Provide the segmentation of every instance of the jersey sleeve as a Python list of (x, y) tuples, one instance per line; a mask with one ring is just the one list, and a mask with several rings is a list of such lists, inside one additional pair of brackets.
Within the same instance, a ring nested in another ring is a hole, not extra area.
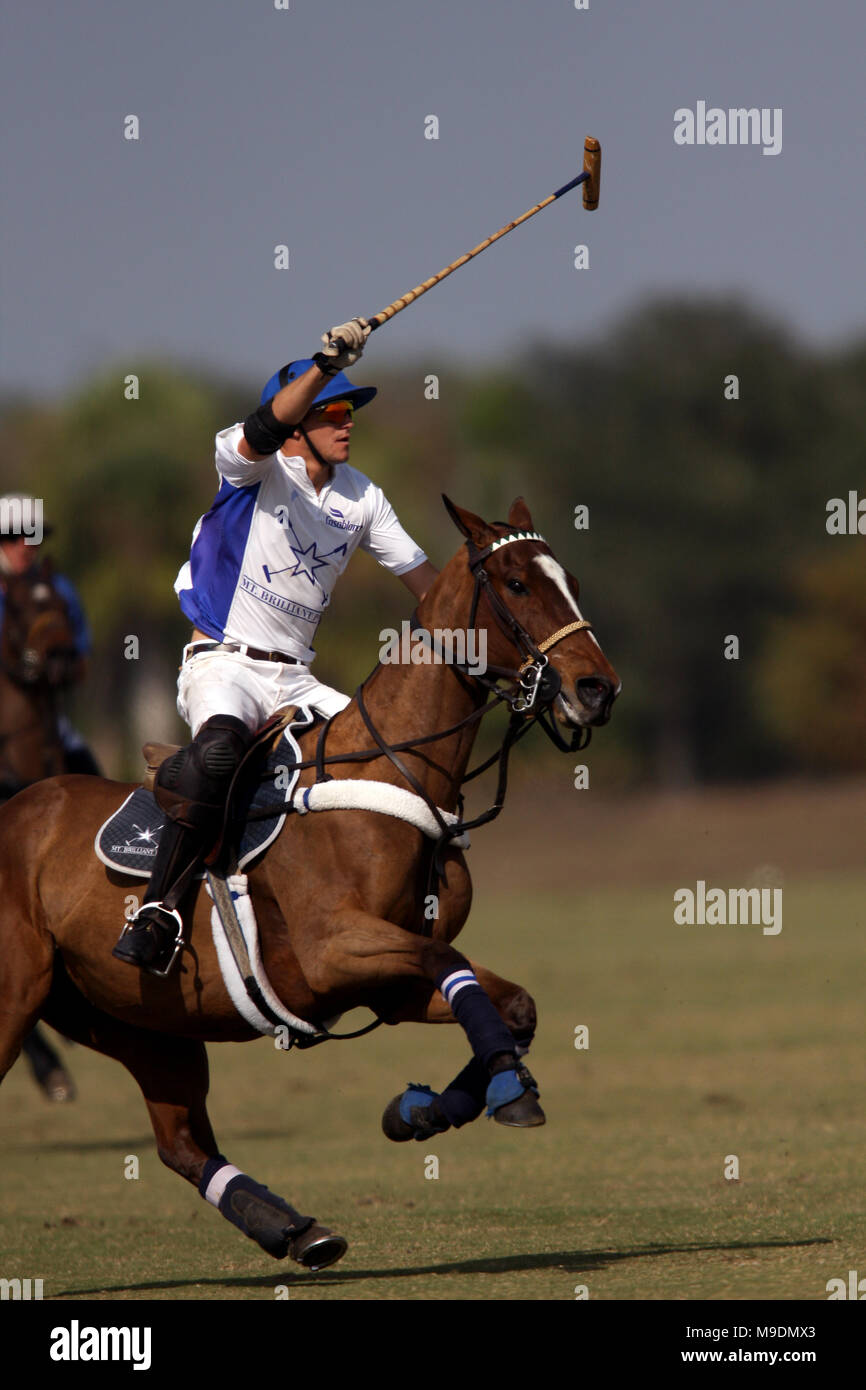
[(238, 446), (243, 434), (243, 423), (236, 423), (217, 434), (215, 442), (215, 463), (218, 473), (231, 484), (238, 488), (254, 485), (267, 476), (274, 464), (277, 455), (273, 454), (255, 461), (248, 460), (238, 452)]
[(407, 573), (427, 560), (427, 556), (416, 544), (401, 525), (393, 509), (381, 489), (371, 486), (371, 520), (359, 545), (369, 553), (384, 567), (397, 576)]

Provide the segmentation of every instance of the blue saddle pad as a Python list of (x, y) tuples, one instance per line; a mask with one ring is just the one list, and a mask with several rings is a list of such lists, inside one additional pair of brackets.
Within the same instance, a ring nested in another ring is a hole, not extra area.
[[(152, 792), (143, 787), (137, 787), (97, 832), (94, 847), (97, 856), (106, 866), (137, 877), (150, 878), (165, 814), (158, 806)], [(315, 718), (308, 709), (299, 709), (276, 749), (270, 752), (248, 809), (251, 811), (283, 801), (286, 811), (271, 818), (247, 821), (241, 839), (238, 866), (240, 870), (270, 845), (282, 829), (299, 774), (297, 767), (302, 755), (293, 733), (308, 728)]]

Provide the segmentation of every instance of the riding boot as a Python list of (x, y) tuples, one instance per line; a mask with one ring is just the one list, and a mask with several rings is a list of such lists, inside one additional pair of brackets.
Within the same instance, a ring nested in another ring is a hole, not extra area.
[(236, 717), (217, 715), (206, 721), (191, 744), (164, 762), (157, 771), (154, 789), (155, 800), (166, 815), (151, 877), (142, 906), (125, 927), (112, 953), (116, 958), (158, 975), (167, 975), (182, 944), (184, 926), (179, 907), (206, 855), (212, 849), (222, 825), (225, 801), (231, 782), (254, 734)]

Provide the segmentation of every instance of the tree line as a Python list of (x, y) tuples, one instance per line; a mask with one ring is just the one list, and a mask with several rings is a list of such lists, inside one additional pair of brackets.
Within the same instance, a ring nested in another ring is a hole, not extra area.
[[(351, 461), (383, 486), (407, 529), (441, 566), (461, 543), (441, 503), (441, 493), (491, 519), (504, 517), (514, 496), (522, 495), (559, 558), (581, 582), (581, 604), (623, 680), (623, 692), (594, 764), (601, 785), (746, 780), (804, 772), (836, 775), (866, 768), (866, 439), (866, 338), (823, 352), (802, 346), (786, 328), (736, 301), (675, 299), (643, 304), (600, 341), (575, 347), (531, 344), (519, 358), (468, 370), (445, 361), (380, 370), (372, 347), (353, 378), (380, 385), (378, 400), (358, 416)], [(193, 524), (215, 495), (213, 434), (254, 408), (261, 384), (214, 378), (167, 362), (110, 366), (62, 401), (6, 399), (0, 409), (0, 487), (39, 494), (57, 531), (45, 547), (79, 588), (93, 629), (94, 655), (74, 713), (113, 776), (133, 774), (142, 737), (185, 737), (174, 710), (174, 680), (187, 629), (172, 589), (176, 572), (188, 555)], [(351, 691), (375, 663), (381, 631), (408, 615), (405, 591), (366, 556), (355, 557), (319, 630), (317, 672), (328, 683)], [(854, 520), (854, 531), (827, 527), (834, 498)], [(138, 399), (128, 399), (123, 386), (131, 371), (139, 380)]]

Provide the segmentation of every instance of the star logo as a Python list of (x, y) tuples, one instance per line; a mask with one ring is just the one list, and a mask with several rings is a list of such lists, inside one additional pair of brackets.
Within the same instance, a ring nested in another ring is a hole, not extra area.
[(157, 827), (148, 827), (143, 829), (134, 823), (132, 828), (139, 833), (134, 835), (132, 841), (127, 841), (127, 844), (138, 842), (142, 842), (148, 844), (156, 844), (155, 835), (162, 829), (161, 825)]
[(263, 569), (266, 582), (270, 585), (274, 576), (283, 573), (287, 573), (294, 577), (306, 577), (313, 586), (317, 585), (316, 574), (318, 570), (328, 565), (330, 556), (346, 554), (347, 548), (346, 543), (322, 555), (318, 555), (316, 542), (314, 541), (304, 549), (299, 544), (290, 544), (290, 549), (295, 558), (295, 566), (288, 566), (281, 570), (273, 570), (264, 564)]
[(318, 557), (316, 544), (314, 540), (307, 549), (302, 549), (298, 546), (293, 545), (289, 546), (296, 560), (294, 568), (289, 570), (290, 574), (299, 577), (303, 576), (308, 578), (311, 584), (315, 584), (315, 575), (317, 570), (326, 566), (328, 562), (327, 557)]

